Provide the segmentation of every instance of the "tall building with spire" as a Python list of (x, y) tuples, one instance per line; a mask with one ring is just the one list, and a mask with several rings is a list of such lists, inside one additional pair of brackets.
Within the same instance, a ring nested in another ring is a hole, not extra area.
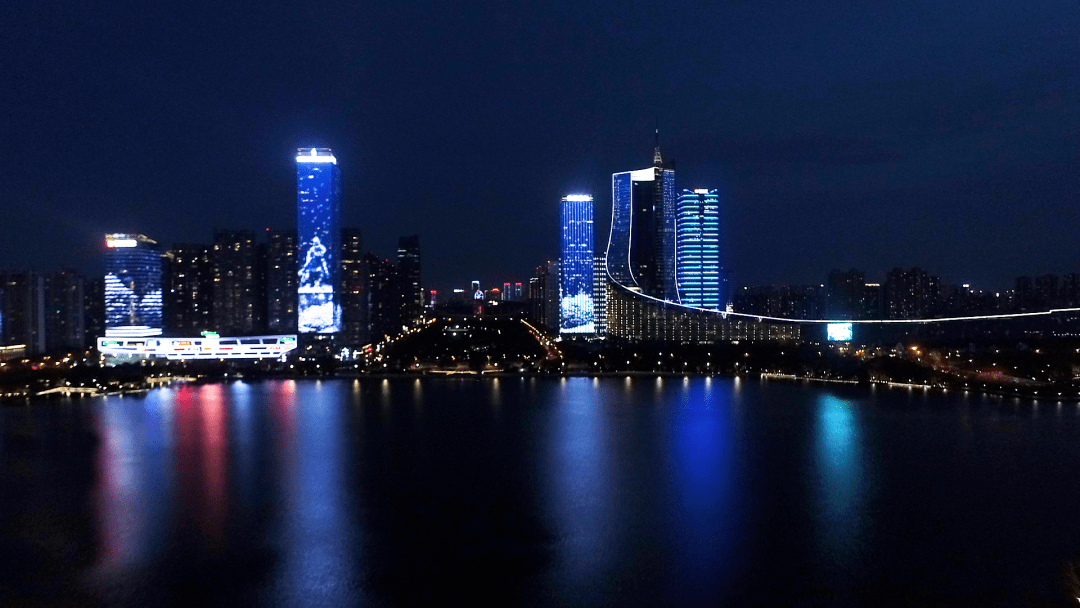
[(655, 298), (672, 301), (677, 299), (675, 275), (676, 246), (675, 231), (675, 175), (673, 170), (665, 167), (659, 144), (658, 130), (653, 156), (653, 166), (645, 169), (615, 173), (612, 177), (612, 222), (607, 255), (608, 273), (619, 283)]

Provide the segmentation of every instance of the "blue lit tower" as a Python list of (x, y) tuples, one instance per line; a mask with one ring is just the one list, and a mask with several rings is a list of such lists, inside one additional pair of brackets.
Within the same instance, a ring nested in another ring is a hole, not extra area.
[(612, 222), (606, 259), (610, 276), (618, 283), (653, 297), (670, 301), (677, 301), (675, 273), (676, 246), (675, 231), (675, 202), (674, 171), (664, 168), (658, 144), (653, 154), (653, 168), (616, 173), (612, 177)]
[(298, 331), (302, 333), (334, 334), (341, 330), (341, 306), (334, 294), (338, 284), (340, 239), (339, 225), (341, 181), (339, 168), (331, 150), (326, 148), (300, 148), (297, 153), (298, 269)]
[(595, 334), (593, 291), (593, 199), (591, 195), (569, 195), (562, 198), (561, 209), (561, 254), (559, 292), (560, 319), (559, 328), (561, 334)]
[(162, 254), (156, 242), (140, 234), (107, 234), (106, 238), (105, 313), (106, 337), (134, 337), (157, 336), (162, 334)]
[(678, 197), (676, 223), (677, 260), (676, 267), (677, 287), (679, 300), (683, 305), (715, 310), (721, 310), (726, 304), (722, 288), (720, 256), (720, 214), (718, 193), (716, 189), (683, 189)]

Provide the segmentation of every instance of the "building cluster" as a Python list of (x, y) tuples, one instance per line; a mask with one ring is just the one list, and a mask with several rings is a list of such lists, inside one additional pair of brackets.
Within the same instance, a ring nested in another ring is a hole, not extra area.
[(615, 173), (612, 177), (612, 221), (609, 240), (603, 254), (594, 250), (594, 198), (587, 194), (572, 194), (561, 198), (561, 258), (538, 267), (529, 285), (532, 317), (551, 332), (567, 337), (601, 338), (607, 336), (636, 340), (710, 341), (790, 334), (792, 330), (731, 320), (725, 314), (730, 303), (730, 274), (723, 266), (721, 256), (721, 216), (718, 190), (707, 188), (676, 188), (675, 171), (664, 163), (658, 144), (650, 168)]
[(112, 347), (129, 346), (130, 340), (166, 336), (256, 336), (264, 334), (307, 334), (327, 341), (327, 345), (356, 348), (401, 332), (403, 328), (419, 322), (424, 307), (419, 236), (401, 236), (395, 260), (385, 259), (364, 250), (360, 229), (340, 227), (340, 174), (335, 156), (326, 148), (305, 148), (297, 153), (297, 230), (217, 230), (211, 243), (178, 243), (167, 249), (142, 234), (108, 234), (105, 240), (105, 273), (103, 279), (89, 279), (69, 269), (46, 275), (29, 272), (0, 273), (0, 333), (4, 345), (26, 345), (19, 353), (33, 354), (79, 350), (92, 346), (98, 338), (109, 338)]
[(891, 269), (880, 283), (867, 282), (863, 270), (831, 270), (825, 283), (814, 285), (787, 285), (743, 286), (733, 295), (733, 309), (744, 313), (796, 319), (820, 319), (853, 320), (886, 319), (891, 320), (975, 316), (1043, 311), (1056, 308), (1080, 307), (1080, 274), (1073, 273), (1063, 276), (1048, 274), (1037, 277), (1017, 277), (1014, 289), (992, 291), (980, 289), (970, 284), (949, 284), (919, 267)]

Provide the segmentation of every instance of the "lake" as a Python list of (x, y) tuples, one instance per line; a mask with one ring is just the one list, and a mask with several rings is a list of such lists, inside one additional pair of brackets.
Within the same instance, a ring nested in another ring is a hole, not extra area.
[(701, 605), (1070, 605), (1060, 583), (1062, 562), (1080, 557), (1080, 404), (916, 389), (809, 384), (751, 378), (501, 378), (314, 380), (172, 386), (137, 395), (57, 399), (0, 408), (0, 605), (226, 605), (311, 606), (437, 604), (672, 606)]

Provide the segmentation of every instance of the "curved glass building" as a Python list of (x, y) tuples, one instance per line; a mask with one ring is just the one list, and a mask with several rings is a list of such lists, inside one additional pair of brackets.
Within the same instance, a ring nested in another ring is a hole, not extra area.
[(105, 317), (106, 337), (134, 337), (157, 336), (162, 334), (162, 255), (157, 242), (141, 234), (118, 234), (106, 234)]
[(645, 341), (704, 342), (731, 340), (783, 340), (800, 338), (800, 325), (730, 317), (726, 314), (728, 278), (720, 263), (720, 235), (719, 198), (716, 189), (684, 190), (676, 200), (674, 171), (664, 167), (658, 145), (654, 151), (652, 168), (616, 173), (612, 177), (612, 219), (606, 256), (605, 331), (609, 337)]

